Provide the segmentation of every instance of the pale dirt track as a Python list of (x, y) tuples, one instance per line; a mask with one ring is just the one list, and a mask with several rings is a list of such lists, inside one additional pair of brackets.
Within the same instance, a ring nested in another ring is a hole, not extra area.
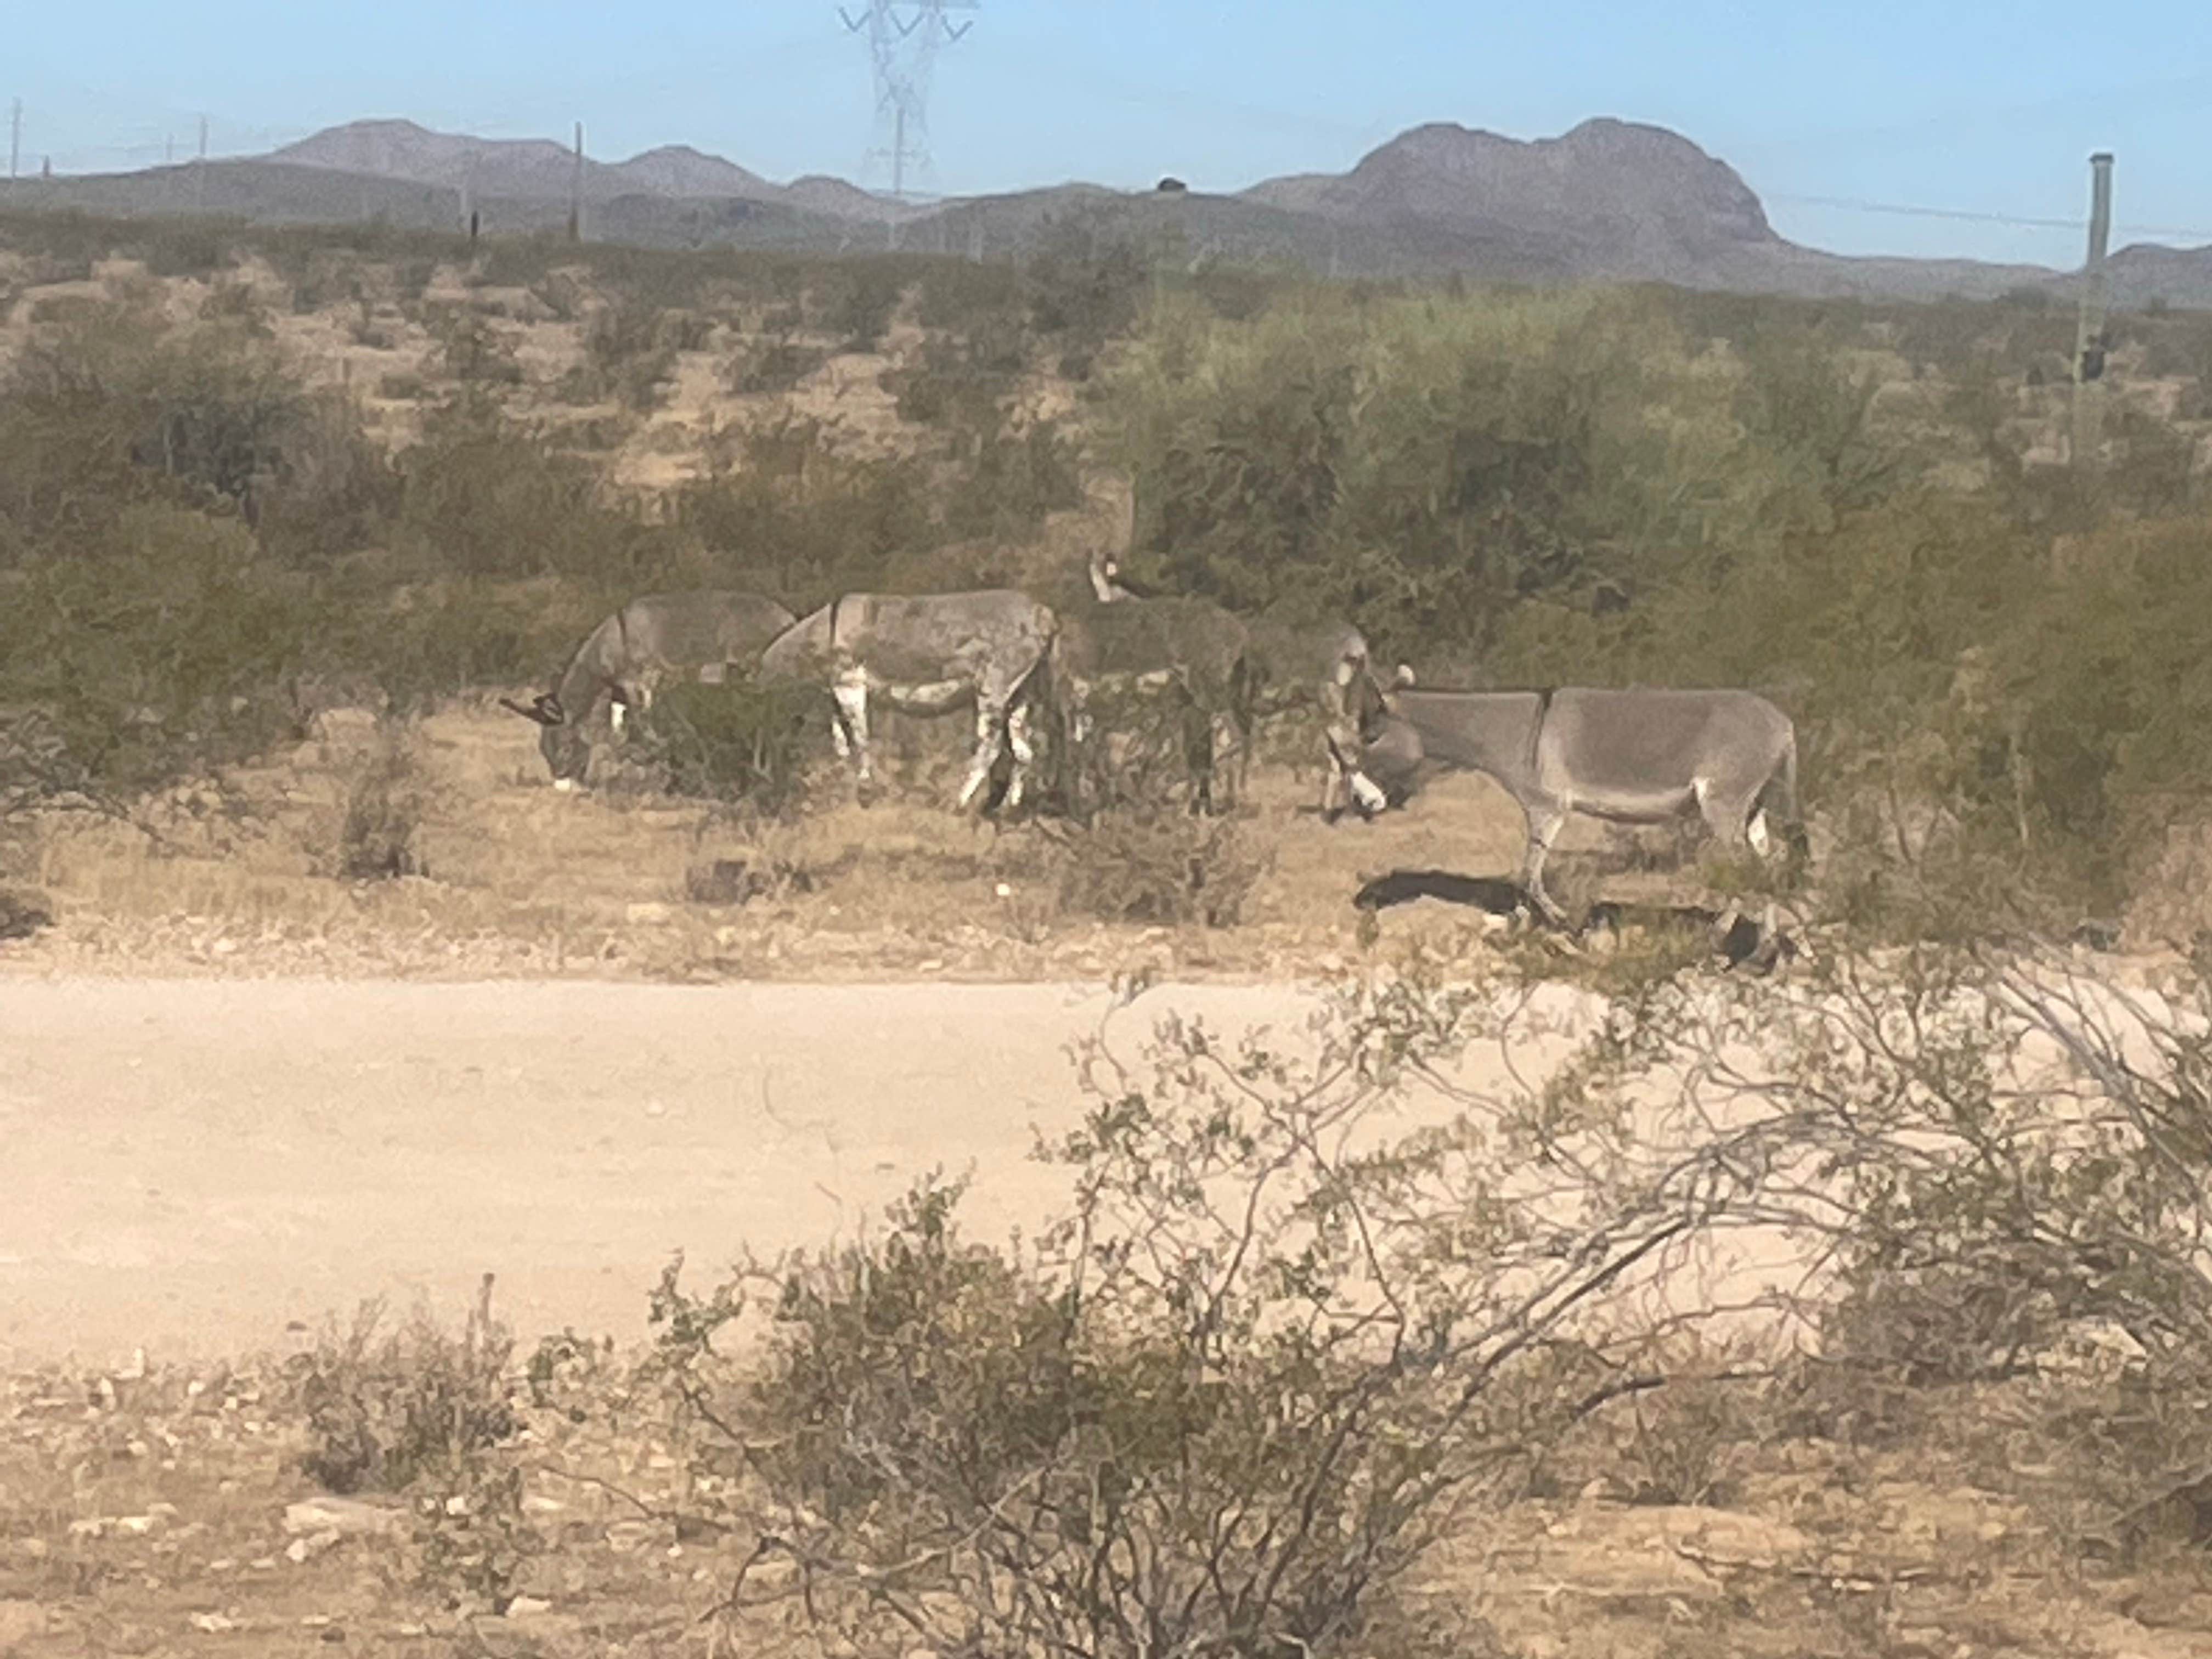
[[(364, 1297), (385, 1293), (403, 1314), (421, 1289), (442, 1322), (454, 1323), (483, 1272), (497, 1273), (496, 1304), (526, 1342), (562, 1327), (629, 1340), (644, 1334), (647, 1290), (672, 1251), (684, 1249), (701, 1284), (746, 1243), (763, 1251), (831, 1240), (933, 1166), (977, 1170), (969, 1226), (989, 1237), (1045, 1213), (1065, 1191), (1065, 1175), (1028, 1160), (1032, 1130), (1073, 1127), (1082, 1108), (1066, 1046), (1097, 1028), (1110, 997), (1102, 987), (946, 983), (673, 987), (630, 983), (72, 980), (0, 983), (0, 1363), (109, 1362), (143, 1345), (152, 1358), (216, 1357), (292, 1346)], [(1155, 991), (1116, 1019), (1117, 1051), (1170, 1006), (1204, 1012), (1224, 1026), (1300, 1021), (1312, 1005), (1292, 988), (1211, 986)]]

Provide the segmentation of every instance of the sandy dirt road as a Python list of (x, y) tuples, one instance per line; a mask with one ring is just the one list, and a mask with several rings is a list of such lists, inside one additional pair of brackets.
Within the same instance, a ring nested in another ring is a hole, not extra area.
[[(977, 1170), (969, 1223), (988, 1237), (1047, 1212), (1064, 1191), (1065, 1175), (1027, 1160), (1032, 1130), (1071, 1127), (1082, 1109), (1066, 1045), (1096, 1029), (1111, 999), (1102, 987), (942, 983), (676, 987), (629, 983), (84, 979), (0, 983), (0, 1363), (112, 1362), (143, 1345), (156, 1358), (206, 1358), (289, 1346), (373, 1294), (404, 1313), (419, 1289), (442, 1320), (456, 1322), (482, 1272), (497, 1273), (497, 1305), (526, 1343), (564, 1326), (628, 1340), (644, 1333), (647, 1291), (672, 1251), (684, 1249), (700, 1285), (746, 1243), (761, 1250), (829, 1241), (933, 1166)], [(1116, 1019), (1116, 1048), (1171, 1006), (1205, 1013), (1223, 1026), (1299, 1020), (1312, 1005), (1287, 988), (1158, 988)]]

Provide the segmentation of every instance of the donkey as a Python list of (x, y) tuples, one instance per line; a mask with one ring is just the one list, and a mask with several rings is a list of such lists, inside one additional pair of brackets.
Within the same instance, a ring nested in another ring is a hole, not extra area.
[(619, 737), (629, 710), (646, 711), (661, 678), (671, 673), (695, 674), (702, 683), (720, 683), (731, 665), (750, 666), (766, 645), (793, 623), (793, 613), (774, 600), (756, 593), (724, 589), (653, 594), (634, 599), (601, 622), (577, 647), (551, 690), (539, 695), (529, 707), (501, 696), (501, 706), (541, 726), (540, 748), (558, 789), (572, 790), (582, 781), (589, 767), (592, 726), (604, 706), (611, 734)]
[(1370, 763), (1407, 780), (1420, 763), (1482, 771), (1499, 783), (1523, 810), (1528, 844), (1521, 878), (1532, 901), (1555, 926), (1567, 920), (1541, 885), (1547, 855), (1571, 813), (1619, 823), (1650, 825), (1696, 814), (1726, 847), (1747, 844), (1765, 859), (1772, 847), (1769, 816), (1784, 825), (1792, 856), (1802, 859), (1806, 848), (1796, 793), (1796, 743), (1790, 717), (1748, 690), (1565, 689), (1546, 691), (1474, 692), (1411, 690), (1412, 671), (1401, 666), (1395, 686), (1363, 732), (1360, 775)]
[(818, 678), (829, 684), (837, 708), (831, 732), (839, 756), (854, 766), (856, 785), (864, 803), (873, 790), (866, 708), (872, 695), (903, 713), (933, 716), (970, 706), (975, 710), (976, 749), (956, 803), (964, 811), (982, 789), (1001, 757), (1011, 754), (1013, 769), (1003, 803), (1009, 810), (1020, 805), (1034, 760), (1027, 714), (1056, 638), (1059, 623), (1052, 609), (1012, 589), (987, 589), (926, 596), (844, 594), (786, 629), (763, 653), (759, 671), (764, 680)]
[[(1251, 763), (1251, 732), (1261, 721), (1312, 701), (1323, 722), (1325, 772), (1322, 811), (1332, 822), (1342, 809), (1347, 790), (1363, 811), (1371, 816), (1386, 804), (1375, 786), (1357, 769), (1363, 696), (1372, 679), (1368, 642), (1354, 625), (1341, 620), (1301, 623), (1273, 611), (1243, 621), (1247, 645), (1242, 693), (1244, 740), (1237, 751), (1239, 787)], [(1093, 592), (1102, 605), (1131, 601), (1159, 603), (1158, 596), (1128, 581), (1114, 558), (1094, 552), (1089, 565)]]
[(1119, 583), (1114, 562), (1094, 553), (1089, 572), (1095, 603), (1064, 609), (1054, 660), (1054, 685), (1063, 704), (1063, 732), (1071, 759), (1088, 757), (1093, 735), (1092, 701), (1098, 693), (1164, 694), (1176, 702), (1194, 813), (1213, 810), (1217, 762), (1225, 744), (1240, 757), (1250, 749), (1252, 669), (1249, 636), (1243, 621), (1212, 601), (1195, 598), (1139, 596)]
[(1380, 704), (1381, 690), (1373, 678), (1368, 641), (1355, 626), (1341, 620), (1302, 624), (1265, 612), (1248, 623), (1253, 650), (1255, 712), (1264, 719), (1307, 703), (1318, 709), (1322, 723), (1325, 770), (1321, 809), (1324, 819), (1334, 823), (1349, 800), (1369, 817), (1383, 809), (1387, 798), (1360, 767), (1363, 719)]

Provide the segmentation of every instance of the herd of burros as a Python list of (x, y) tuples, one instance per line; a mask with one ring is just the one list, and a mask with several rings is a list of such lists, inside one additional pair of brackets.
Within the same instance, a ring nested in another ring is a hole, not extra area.
[(974, 808), (1002, 765), (1007, 777), (997, 807), (1017, 808), (1032, 787), (1037, 720), (1047, 717), (1069, 753), (1084, 754), (1097, 735), (1093, 702), (1104, 691), (1164, 697), (1182, 722), (1194, 809), (1211, 809), (1224, 756), (1244, 764), (1256, 721), (1304, 699), (1320, 714), (1325, 751), (1324, 817), (1334, 822), (1348, 804), (1367, 818), (1406, 799), (1437, 769), (1473, 769), (1492, 777), (1522, 809), (1528, 842), (1520, 884), (1541, 916), (1559, 926), (1567, 921), (1541, 883), (1546, 855), (1571, 814), (1640, 826), (1695, 816), (1727, 847), (1802, 854), (1794, 726), (1778, 708), (1749, 690), (1586, 689), (1486, 692), (1415, 689), (1413, 671), (1401, 664), (1386, 683), (1373, 670), (1365, 638), (1349, 623), (1298, 629), (1243, 617), (1205, 599), (1138, 595), (1123, 584), (1112, 558), (1091, 558), (1090, 602), (1052, 607), (1011, 587), (916, 596), (846, 593), (802, 618), (760, 594), (711, 590), (640, 597), (605, 619), (578, 647), (552, 689), (527, 704), (500, 700), (541, 727), (541, 748), (558, 788), (574, 788), (585, 777), (596, 732), (620, 733), (628, 714), (649, 708), (656, 684), (671, 674), (719, 683), (733, 671), (762, 684), (820, 684), (834, 699), (831, 738), (866, 799), (871, 784), (870, 704), (926, 716), (971, 711), (976, 743), (957, 798), (961, 811)]

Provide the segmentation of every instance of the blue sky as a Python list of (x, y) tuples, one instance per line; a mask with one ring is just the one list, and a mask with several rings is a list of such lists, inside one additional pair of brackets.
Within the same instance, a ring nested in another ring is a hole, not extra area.
[[(2086, 214), (2089, 151), (2116, 151), (2116, 246), (2135, 240), (2212, 244), (2212, 6), (2204, 0), (2123, 0), (2098, 9), (2033, 0), (1897, 0), (1756, 5), (1714, 0), (1557, 0), (1516, 6), (1248, 0), (1204, 9), (1159, 1), (981, 0), (973, 32), (939, 56), (929, 118), (938, 188), (968, 192), (1081, 179), (1136, 187), (1172, 171), (1201, 189), (1236, 189), (1276, 173), (1344, 169), (1390, 134), (1425, 120), (1452, 120), (1522, 138), (1548, 136), (1601, 113), (1669, 125), (1740, 170), (1784, 235), (1835, 251), (2079, 263), (2079, 230), (1921, 217), (1820, 204), (1826, 198), (2072, 222)], [(216, 154), (249, 154), (342, 120), (382, 114), (491, 137), (562, 136), (581, 118), (590, 154), (613, 161), (662, 143), (690, 143), (779, 179), (812, 171), (856, 175), (868, 148), (872, 97), (866, 46), (841, 27), (833, 0), (665, 0), (657, 7), (401, 0), (348, 7), (212, 0), (40, 6), (20, 0), (9, 21), (0, 98), (22, 98), (24, 170), (50, 153), (58, 171), (108, 170), (161, 161), (168, 137), (187, 155), (204, 111)]]

